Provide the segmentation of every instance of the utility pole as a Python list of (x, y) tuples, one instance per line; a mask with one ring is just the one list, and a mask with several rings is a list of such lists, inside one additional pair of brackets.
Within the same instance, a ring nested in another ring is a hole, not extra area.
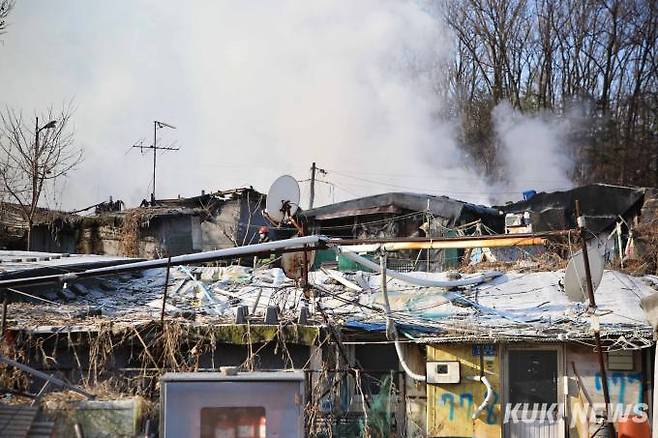
[(323, 174), (323, 175), (327, 173), (326, 170), (317, 167), (315, 162), (313, 162), (311, 168), (310, 188), (309, 205), (309, 209), (313, 208), (315, 197), (315, 190), (316, 172)]
[(158, 150), (167, 150), (176, 151), (181, 148), (165, 147), (157, 147), (157, 130), (165, 127), (172, 129), (176, 129), (175, 127), (169, 124), (163, 122), (157, 121), (153, 121), (153, 145), (149, 146), (144, 146), (141, 144), (132, 146), (135, 148), (139, 148), (142, 153), (146, 149), (153, 149), (153, 165), (152, 184), (151, 203), (155, 204), (156, 188), (156, 159)]
[(35, 123), (35, 146), (32, 164), (32, 174), (31, 201), (28, 220), (27, 250), (31, 250), (31, 235), (33, 224), (33, 218), (38, 204), (39, 180), (39, 159), (41, 155), (39, 149), (40, 145), (39, 140), (39, 135), (42, 130), (55, 128), (56, 121), (52, 120), (41, 127), (39, 127), (39, 119), (37, 115)]
[(575, 206), (577, 221), (579, 231), (586, 277), (586, 285), (589, 301), (589, 310), (592, 312), (594, 337), (598, 358), (605, 405), (604, 413), (605, 417), (604, 421), (608, 431), (608, 436), (611, 438), (616, 438), (616, 432), (614, 426), (609, 417), (610, 401), (607, 373), (605, 366), (605, 361), (602, 349), (598, 317), (595, 313), (597, 309), (594, 293), (588, 254), (586, 235), (587, 235), (585, 220), (581, 213), (579, 200), (575, 200)]

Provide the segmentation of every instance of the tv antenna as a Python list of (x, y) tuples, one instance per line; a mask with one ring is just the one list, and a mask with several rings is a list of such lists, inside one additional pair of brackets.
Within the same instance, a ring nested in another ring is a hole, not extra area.
[(155, 120), (153, 123), (153, 132), (154, 136), (153, 140), (153, 144), (149, 146), (145, 146), (141, 143), (133, 146), (133, 148), (139, 148), (142, 153), (144, 152), (144, 149), (152, 149), (153, 153), (153, 165), (152, 184), (151, 203), (154, 204), (155, 202), (156, 190), (156, 163), (157, 151), (162, 150), (177, 151), (181, 148), (176, 147), (166, 146), (157, 146), (157, 133), (158, 129), (167, 128), (172, 129), (176, 129), (176, 127), (164, 122), (159, 121)]

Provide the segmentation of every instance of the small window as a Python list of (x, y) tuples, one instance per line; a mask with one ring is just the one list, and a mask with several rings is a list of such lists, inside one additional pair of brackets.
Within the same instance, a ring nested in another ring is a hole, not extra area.
[(266, 438), (266, 416), (264, 407), (206, 407), (201, 409), (201, 429), (200, 438)]
[(607, 353), (608, 363), (608, 367), (610, 370), (623, 371), (634, 371), (634, 362), (633, 351), (626, 350), (628, 351), (621, 351), (611, 352)]

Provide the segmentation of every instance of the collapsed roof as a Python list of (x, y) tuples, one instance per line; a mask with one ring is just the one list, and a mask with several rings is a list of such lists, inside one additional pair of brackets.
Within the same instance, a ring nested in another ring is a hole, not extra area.
[(522, 213), (527, 211), (533, 214), (532, 222), (534, 231), (541, 231), (565, 229), (572, 229), (576, 227), (575, 203), (577, 199), (580, 203), (583, 215), (587, 218), (587, 228), (596, 233), (610, 229), (620, 217), (627, 220), (640, 212), (645, 192), (642, 188), (619, 186), (604, 184), (591, 184), (564, 191), (538, 193), (527, 200), (497, 207), (506, 213)]
[(397, 214), (407, 211), (427, 212), (432, 215), (448, 219), (448, 225), (454, 225), (460, 223), (481, 219), (485, 222), (496, 222), (500, 215), (496, 209), (452, 199), (448, 197), (425, 194), (402, 192), (392, 192), (349, 200), (305, 211), (303, 215), (308, 218), (319, 220), (326, 220), (352, 216), (356, 216), (385, 213)]
[[(592, 337), (590, 318), (586, 305), (569, 301), (562, 287), (564, 271), (539, 271), (533, 272), (510, 271), (482, 277), (476, 284), (451, 288), (419, 286), (414, 283), (447, 279), (448, 273), (406, 273), (411, 282), (393, 279), (387, 283), (393, 318), (407, 337), (414, 342), (452, 342), (474, 340), (487, 341), (583, 342)], [(298, 321), (300, 310), (307, 304), (311, 311), (302, 325), (316, 327), (324, 326), (323, 311), (331, 324), (354, 336), (384, 336), (386, 329), (380, 274), (360, 271), (348, 273), (325, 269), (310, 273), (310, 282), (318, 298), (309, 302), (298, 282), (286, 277), (281, 269), (253, 269), (239, 266), (221, 267), (200, 267), (181, 266), (172, 268), (165, 311), (167, 320), (190, 326), (234, 326), (239, 307), (247, 306), (250, 324), (265, 324), (269, 309), (277, 309), (276, 325), (292, 325)], [(39, 295), (39, 300), (11, 304), (10, 329), (35, 333), (70, 332), (94, 332), (109, 324), (115, 329), (139, 327), (160, 319), (165, 285), (165, 269), (153, 269), (138, 273), (128, 273), (107, 277), (83, 279), (68, 284), (29, 289), (29, 293)], [(620, 272), (606, 271), (596, 293), (603, 338), (627, 348), (650, 345), (652, 330), (640, 306), (640, 300), (658, 290), (658, 276), (633, 277)], [(478, 274), (464, 274), (464, 278), (474, 278)]]

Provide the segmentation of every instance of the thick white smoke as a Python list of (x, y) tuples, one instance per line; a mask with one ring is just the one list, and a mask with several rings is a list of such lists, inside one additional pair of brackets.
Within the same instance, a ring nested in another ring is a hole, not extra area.
[[(501, 103), (493, 109), (492, 116), (495, 133), (502, 148), (499, 151), (501, 163), (505, 166), (505, 181), (499, 184), (508, 190), (520, 193), (527, 190), (546, 191), (562, 190), (570, 188), (572, 184), (568, 174), (573, 164), (566, 151), (567, 138), (569, 131), (569, 118), (559, 119), (552, 115), (544, 114), (530, 116), (524, 115), (513, 109), (509, 103)], [(502, 201), (505, 197), (498, 196), (494, 193), (492, 197), (494, 201)]]
[[(326, 179), (337, 184), (337, 199), (394, 190), (414, 190), (460, 196), (465, 178), (477, 187), (480, 178), (461, 168), (451, 125), (437, 121), (442, 103), (435, 90), (437, 75), (449, 60), (451, 44), (439, 15), (423, 10), (417, 2), (365, 0), (348, 4), (332, 1), (306, 2), (287, 1), (261, 5), (257, 10), (246, 4), (220, 4), (190, 17), (193, 21), (188, 60), (195, 83), (208, 84), (203, 92), (197, 93), (205, 110), (200, 115), (207, 145), (203, 160), (240, 162), (271, 163), (273, 171), (258, 183), (262, 187), (280, 171), (301, 164), (301, 176), (308, 177), (307, 169), (312, 161), (329, 171)], [(478, 188), (467, 191), (471, 196)]]
[[(150, 194), (151, 158), (129, 147), (140, 138), (151, 144), (153, 119), (175, 124), (177, 131), (161, 129), (161, 145), (176, 140), (182, 150), (161, 155), (158, 167), (158, 197), (194, 195), (200, 192), (249, 185), (265, 192), (274, 178), (286, 172), (304, 180), (313, 161), (330, 172), (323, 178), (335, 184), (335, 200), (388, 191), (413, 191), (439, 194), (484, 203), (491, 188), (461, 163), (452, 124), (438, 120), (443, 104), (435, 83), (450, 60), (452, 39), (439, 14), (417, 1), (363, 0), (348, 3), (327, 0), (260, 2), (181, 2), (145, 0), (94, 2), (36, 0), (18, 3), (0, 51), (1, 104), (24, 109), (28, 117), (36, 109), (74, 99), (76, 138), (86, 150), (85, 162), (60, 188), (64, 208), (90, 205), (112, 195), (134, 205)], [(318, 183), (318, 204), (332, 201), (327, 184)], [(521, 135), (502, 126), (501, 135), (516, 144)], [(526, 172), (523, 155), (513, 154), (510, 163)], [(552, 178), (529, 172), (518, 178)]]
[[(86, 147), (86, 158), (81, 168), (72, 174), (62, 193), (65, 208), (90, 204), (114, 195), (134, 205), (149, 194), (151, 159), (128, 147), (140, 138), (150, 145), (153, 119), (177, 125), (177, 131), (160, 130), (164, 145), (175, 138), (183, 149), (161, 156), (158, 168), (158, 196), (171, 196), (248, 184), (265, 191), (275, 177), (286, 172), (304, 180), (312, 161), (331, 172), (325, 178), (335, 183), (335, 200), (392, 190), (416, 190), (481, 200), (486, 189), (478, 177), (461, 168), (451, 126), (436, 121), (442, 102), (434, 90), (434, 79), (450, 55), (450, 40), (438, 14), (425, 10), (418, 2), (366, 0), (348, 3), (323, 0), (311, 2), (200, 2), (188, 3), (141, 0), (88, 4), (75, 1), (18, 3), (0, 55), (6, 62), (0, 73), (0, 83), (13, 85), (2, 92), (1, 103), (31, 111), (73, 97), (78, 108), (75, 119), (78, 142)], [(330, 201), (326, 184), (317, 185), (321, 203)]]

